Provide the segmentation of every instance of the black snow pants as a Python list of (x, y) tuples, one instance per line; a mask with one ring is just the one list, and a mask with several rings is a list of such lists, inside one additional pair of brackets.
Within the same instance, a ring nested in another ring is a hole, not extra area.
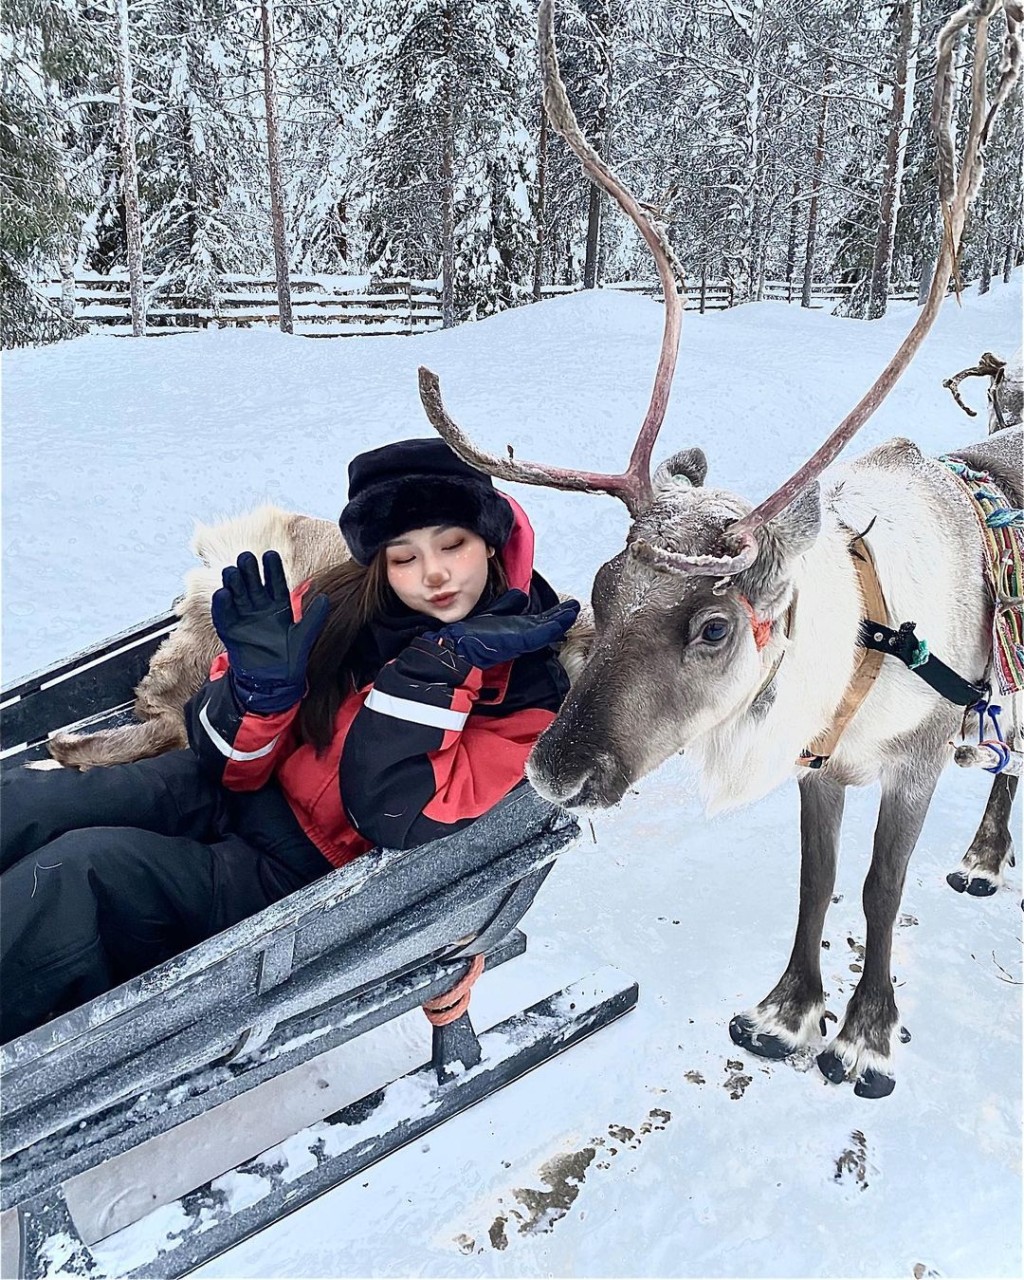
[(87, 771), (14, 769), (0, 781), (0, 1042), (4, 1043), (198, 943), (327, 873), (332, 867), (302, 831), (283, 795), (274, 784), (254, 793), (229, 793), (205, 774), (190, 749), (143, 761)]

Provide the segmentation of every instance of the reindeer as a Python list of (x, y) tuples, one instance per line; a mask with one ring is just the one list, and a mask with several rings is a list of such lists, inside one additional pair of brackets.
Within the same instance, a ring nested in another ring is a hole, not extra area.
[[(724, 488), (706, 486), (707, 461), (700, 448), (676, 453), (650, 477), (650, 457), (667, 403), (678, 344), (681, 304), (675, 280), (681, 274), (665, 236), (581, 135), (558, 74), (549, 0), (541, 6), (541, 53), (547, 113), (592, 176), (631, 216), (655, 255), (665, 300), (665, 328), (651, 403), (624, 474), (596, 475), (492, 456), (477, 448), (446, 413), (436, 374), (420, 369), (421, 398), (431, 423), (463, 458), (497, 478), (614, 495), (624, 501), (633, 519), (625, 548), (597, 571), (592, 598), (595, 633), (586, 664), (555, 721), (538, 741), (526, 769), (532, 784), (546, 798), (579, 810), (615, 805), (634, 781), (682, 751), (696, 763), (709, 812), (755, 801), (796, 773), (800, 797), (801, 866), (798, 923), (789, 962), (774, 989), (729, 1025), (733, 1041), (757, 1055), (780, 1059), (818, 1043), (825, 1030), (820, 950), (824, 918), (832, 894), (846, 788), (880, 781), (882, 793), (872, 855), (862, 894), (868, 935), (863, 972), (833, 1043), (816, 1056), (821, 1072), (833, 1083), (852, 1079), (858, 1096), (885, 1097), (895, 1086), (893, 1052), (899, 1021), (890, 974), (892, 933), (909, 860), (966, 706), (981, 697), (992, 660), (993, 597), (985, 577), (981, 526), (971, 495), (947, 465), (926, 457), (910, 439), (895, 439), (827, 475), (821, 474), (893, 386), (922, 342), (944, 298), (970, 204), (981, 182), (983, 144), (1021, 66), (1023, 5), (1003, 0), (1007, 29), (999, 82), (990, 107), (986, 99), (987, 28), (998, 0), (964, 5), (939, 34), (934, 116), (940, 163), (940, 194), (946, 230), (930, 295), (900, 349), (860, 402), (798, 473), (758, 507)], [(1016, 509), (1021, 506), (1022, 433), (1018, 427), (956, 452), (959, 460), (993, 477)], [(956, 36), (971, 21), (976, 24), (971, 120), (958, 177), (951, 133), (951, 57)], [(993, 868), (979, 850), (964, 875), (998, 883), (1003, 853)], [(913, 622), (934, 656), (925, 659)], [(1018, 698), (1010, 731), (1020, 731)]]
[[(979, 897), (994, 895), (1002, 881), (1002, 866), (1015, 864), (1009, 819), (1019, 777), (1000, 772), (996, 777), (979, 827), (959, 866), (946, 876), (947, 883), (957, 892)], [(1020, 350), (1008, 362), (989, 352), (983, 353), (976, 365), (964, 369), (942, 382), (968, 416), (975, 417), (977, 413), (965, 403), (959, 393), (959, 384), (968, 377), (987, 377), (988, 434), (1021, 425), (1024, 402), (1024, 370), (1022, 366), (1023, 354)], [(966, 744), (957, 748), (954, 755), (955, 762), (964, 767), (992, 767), (991, 755), (983, 749)]]
[(1009, 362), (989, 352), (983, 353), (977, 364), (964, 369), (943, 381), (943, 386), (949, 389), (958, 406), (970, 417), (977, 417), (977, 412), (964, 402), (959, 392), (959, 385), (966, 378), (980, 376), (990, 378), (987, 393), (989, 434), (1005, 428), (1021, 424), (1024, 407), (1024, 350), (1019, 350)]

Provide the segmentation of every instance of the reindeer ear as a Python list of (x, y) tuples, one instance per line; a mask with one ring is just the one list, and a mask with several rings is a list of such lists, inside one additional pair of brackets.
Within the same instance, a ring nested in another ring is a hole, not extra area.
[(773, 538), (788, 558), (801, 554), (809, 548), (817, 538), (821, 527), (821, 497), (819, 483), (815, 481), (775, 518), (769, 522), (768, 528)]
[(821, 526), (821, 497), (819, 484), (815, 481), (758, 533), (759, 554), (753, 565), (736, 579), (741, 591), (761, 613), (771, 617), (789, 595), (788, 586), (792, 561), (812, 546), (818, 536)]
[(707, 471), (707, 460), (703, 451), (696, 447), (678, 452), (659, 465), (653, 480), (655, 490), (681, 477), (688, 481), (694, 487), (702, 487)]

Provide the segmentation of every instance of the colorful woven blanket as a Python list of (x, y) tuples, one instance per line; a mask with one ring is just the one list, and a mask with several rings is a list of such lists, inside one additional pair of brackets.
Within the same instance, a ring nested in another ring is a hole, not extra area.
[(990, 475), (974, 470), (952, 455), (939, 459), (949, 468), (971, 498), (978, 515), (986, 548), (986, 574), (994, 596), (993, 633), (993, 662), (999, 693), (1007, 695), (1024, 691), (1024, 510), (1013, 507)]

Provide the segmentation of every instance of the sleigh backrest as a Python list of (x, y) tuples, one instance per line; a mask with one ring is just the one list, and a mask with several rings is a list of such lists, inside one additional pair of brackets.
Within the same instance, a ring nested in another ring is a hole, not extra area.
[(84, 731), (111, 727), (131, 721), (135, 687), (147, 672), (152, 655), (179, 623), (176, 614), (171, 612), (154, 618), (9, 685), (0, 693), (0, 757), (6, 767), (46, 757), (45, 741), (52, 734), (61, 730)]

